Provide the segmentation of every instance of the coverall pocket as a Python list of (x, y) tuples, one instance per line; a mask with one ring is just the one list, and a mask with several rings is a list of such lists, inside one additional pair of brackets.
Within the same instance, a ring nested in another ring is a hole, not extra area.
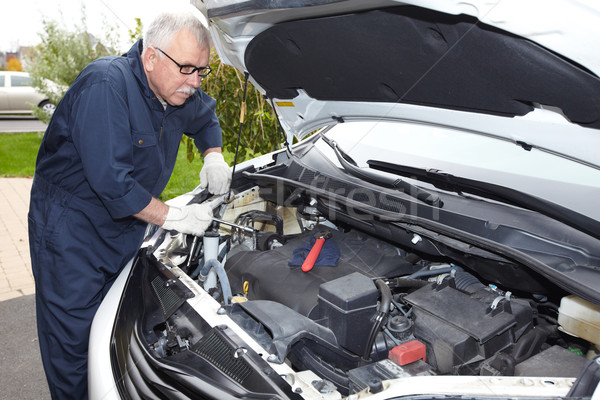
[(135, 166), (137, 182), (146, 189), (154, 188), (165, 170), (164, 151), (162, 147), (163, 143), (159, 143), (158, 137), (158, 133), (150, 131), (133, 131), (131, 135), (132, 141), (132, 165)]
[(28, 231), (30, 251), (30, 256), (32, 260), (32, 264), (35, 265), (37, 260), (37, 254), (40, 247), (41, 237), (37, 224), (34, 218), (30, 215), (28, 215)]
[(138, 132), (134, 131), (132, 134), (132, 139), (134, 147), (143, 148), (149, 147), (156, 146), (158, 142), (157, 138), (156, 133), (152, 132)]
[(54, 217), (49, 217), (48, 222), (44, 228), (42, 241), (45, 237), (45, 245), (48, 249), (55, 250), (56, 248), (55, 244), (60, 240), (60, 236), (69, 229), (68, 224), (68, 214), (69, 208), (56, 206), (53, 212)]

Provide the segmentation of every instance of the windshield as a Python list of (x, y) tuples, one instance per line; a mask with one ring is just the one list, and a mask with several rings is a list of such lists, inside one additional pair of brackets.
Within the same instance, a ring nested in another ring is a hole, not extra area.
[[(506, 140), (480, 134), (426, 125), (387, 121), (385, 122), (350, 122), (337, 125), (326, 133), (328, 138), (335, 141), (360, 167), (367, 167), (367, 160), (377, 160), (424, 169), (433, 169), (457, 176), (499, 185), (526, 193), (557, 204), (600, 221), (600, 213), (595, 204), (600, 187), (600, 170), (533, 148)], [(322, 152), (328, 152), (333, 150), (323, 143)]]

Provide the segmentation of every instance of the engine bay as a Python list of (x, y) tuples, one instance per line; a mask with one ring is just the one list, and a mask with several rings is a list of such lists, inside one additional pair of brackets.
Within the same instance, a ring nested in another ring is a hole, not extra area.
[[(296, 371), (311, 370), (321, 378), (318, 389), (323, 393), (337, 391), (345, 396), (368, 388), (372, 393), (382, 389), (382, 381), (409, 376), (453, 375), (577, 377), (591, 358), (598, 354), (599, 340), (576, 336), (564, 328), (561, 301), (570, 295), (553, 287), (543, 288), (543, 279), (529, 292), (523, 290), (524, 282), (506, 285), (507, 279), (489, 280), (492, 268), (509, 269), (505, 260), (472, 256), (474, 252), (455, 257), (419, 252), (398, 244), (404, 241), (393, 236), (386, 238), (340, 220), (327, 219), (319, 210), (314, 199), (305, 199), (292, 205), (282, 205), (264, 198), (259, 187), (251, 187), (218, 209), (220, 217), (202, 239), (170, 234), (154, 255), (166, 266), (179, 268), (221, 304), (221, 310), (268, 352), (270, 362), (285, 363)], [(164, 332), (165, 339), (156, 343), (153, 349), (163, 357), (175, 351), (166, 338), (175, 337), (187, 344), (176, 348), (192, 348), (202, 339), (189, 332), (177, 332), (177, 324), (173, 321)], [(424, 239), (413, 233), (410, 240), (417, 242)], [(520, 277), (515, 271), (507, 271), (508, 276)], [(306, 266), (307, 259), (312, 259), (312, 265)]]

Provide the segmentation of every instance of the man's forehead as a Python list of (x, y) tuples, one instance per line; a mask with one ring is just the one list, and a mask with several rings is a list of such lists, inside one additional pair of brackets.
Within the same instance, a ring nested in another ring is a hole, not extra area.
[(210, 50), (206, 44), (200, 45), (197, 40), (196, 35), (189, 31), (184, 29), (176, 34), (168, 50), (170, 55), (173, 57), (179, 57), (178, 62), (184, 64), (196, 65), (199, 59), (204, 59), (208, 57)]

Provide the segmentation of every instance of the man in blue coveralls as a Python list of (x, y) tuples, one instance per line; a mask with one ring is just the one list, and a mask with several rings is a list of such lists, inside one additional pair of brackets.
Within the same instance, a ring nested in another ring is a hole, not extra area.
[(35, 278), (38, 332), (43, 363), (53, 399), (87, 399), (87, 352), (90, 327), (95, 312), (116, 277), (140, 246), (147, 222), (188, 234), (201, 235), (212, 221), (212, 211), (208, 205), (198, 204), (177, 208), (168, 206), (157, 199), (172, 174), (182, 133), (190, 136), (204, 156), (204, 164), (200, 174), (201, 185), (214, 194), (226, 193), (230, 184), (231, 173), (221, 154), (222, 140), (220, 127), (215, 112), (215, 101), (198, 88), (209, 71), (210, 40), (206, 29), (192, 14), (163, 14), (152, 23), (144, 37), (123, 56), (102, 58), (93, 62), (82, 71), (58, 106), (44, 136), (38, 155), (29, 211), (29, 235), (33, 273)]

